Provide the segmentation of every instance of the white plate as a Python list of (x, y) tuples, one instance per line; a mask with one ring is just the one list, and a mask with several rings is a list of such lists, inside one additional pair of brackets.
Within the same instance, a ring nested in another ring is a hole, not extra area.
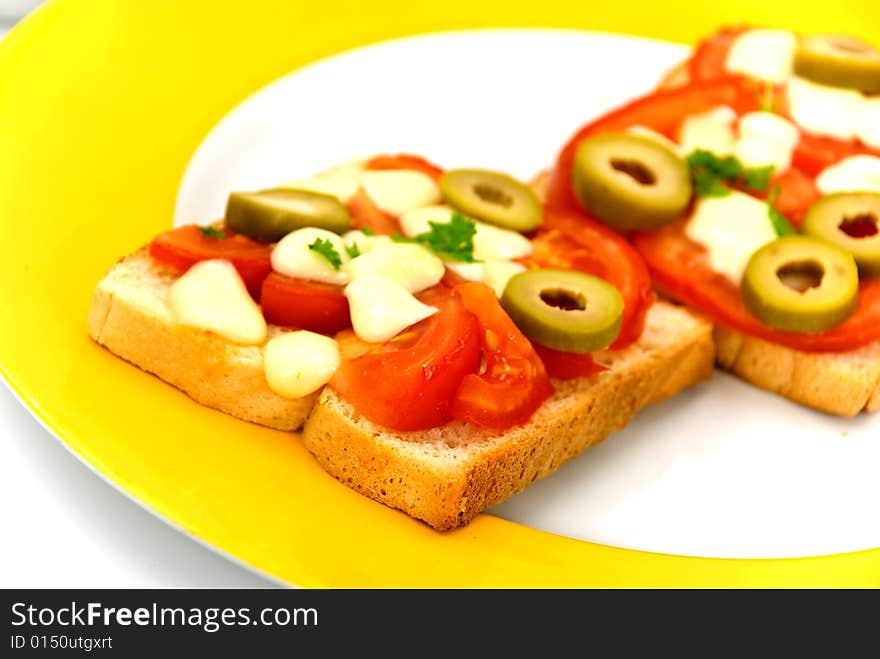
[[(203, 142), (186, 171), (176, 204), (176, 224), (220, 218), (229, 191), (271, 186), (283, 180), (305, 176), (355, 156), (404, 151), (423, 155), (445, 167), (478, 166), (506, 170), (526, 180), (550, 164), (566, 138), (586, 120), (652, 88), (662, 74), (687, 52), (682, 46), (624, 36), (569, 31), (507, 30), (434, 34), (379, 44), (339, 55), (290, 74), (245, 100), (222, 120)], [(644, 411), (625, 429), (490, 512), (524, 524), (571, 537), (642, 550), (715, 557), (797, 557), (880, 547), (880, 477), (880, 415), (841, 419), (813, 412), (718, 373), (713, 381)]]

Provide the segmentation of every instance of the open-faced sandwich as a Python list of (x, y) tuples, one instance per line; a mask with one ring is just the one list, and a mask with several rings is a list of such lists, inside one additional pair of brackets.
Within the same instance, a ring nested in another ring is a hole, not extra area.
[(654, 299), (648, 270), (634, 248), (614, 231), (562, 208), (545, 208), (531, 189), (503, 173), (466, 169), (445, 171), (415, 156), (382, 156), (354, 162), (272, 189), (230, 195), (224, 219), (207, 226), (184, 226), (165, 232), (112, 267), (96, 289), (89, 317), (89, 335), (115, 354), (175, 385), (199, 402), (243, 419), (283, 430), (302, 430), (305, 445), (328, 472), (355, 490), (444, 530), (460, 526), (625, 425), (638, 410), (711, 375), (714, 356), (710, 324), (685, 309)]
[(627, 236), (647, 262), (658, 291), (700, 312), (714, 321), (718, 364), (754, 384), (808, 406), (844, 416), (880, 409), (880, 94), (880, 51), (855, 38), (843, 36), (801, 36), (785, 30), (729, 28), (703, 41), (688, 59), (665, 78), (660, 88), (587, 124), (568, 141), (541, 187), (550, 212), (570, 212), (592, 224), (597, 220)]

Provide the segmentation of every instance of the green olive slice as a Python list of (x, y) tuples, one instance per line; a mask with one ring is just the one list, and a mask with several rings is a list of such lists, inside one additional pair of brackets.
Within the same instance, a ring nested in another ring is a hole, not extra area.
[(466, 215), (493, 224), (502, 228), (525, 233), (532, 231), (539, 226), (542, 216), (541, 204), (532, 190), (522, 183), (504, 173), (478, 169), (452, 169), (443, 173), (439, 181), (441, 193), (449, 204)]
[(854, 37), (843, 35), (813, 35), (802, 37), (799, 42), (794, 61), (794, 72), (798, 75), (818, 83), (832, 86), (852, 88), (871, 94), (880, 93), (880, 50)]
[(577, 272), (549, 269), (520, 272), (509, 280), (501, 299), (502, 306), (520, 330), (530, 339), (544, 346), (558, 350), (577, 353), (588, 353), (606, 348), (615, 340), (620, 330), (623, 308), (623, 298), (612, 285), (596, 277)]
[(572, 181), (575, 194), (586, 210), (611, 227), (623, 231), (652, 228), (666, 223), (682, 215), (691, 200), (692, 188), (688, 166), (682, 158), (667, 147), (651, 139), (628, 133), (615, 133), (589, 138), (580, 143), (575, 154)]
[(746, 268), (741, 287), (744, 302), (756, 317), (772, 327), (787, 331), (805, 333), (822, 331), (835, 327), (851, 315), (858, 301), (858, 272), (853, 256), (835, 246), (808, 236), (794, 235), (780, 238), (766, 245), (753, 254)]
[(225, 217), (226, 225), (234, 231), (263, 242), (276, 242), (292, 231), (306, 227), (316, 227), (342, 234), (350, 229), (350, 217), (347, 208), (335, 197), (311, 191), (282, 188), (251, 192), (233, 192), (228, 199)]
[(880, 276), (880, 193), (837, 193), (821, 198), (810, 207), (804, 219), (803, 228), (804, 233), (829, 242), (852, 254), (855, 260), (861, 275), (868, 277)]

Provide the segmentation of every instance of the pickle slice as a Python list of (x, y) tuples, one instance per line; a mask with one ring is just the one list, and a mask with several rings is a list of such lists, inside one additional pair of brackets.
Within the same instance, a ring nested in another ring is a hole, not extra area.
[(540, 202), (532, 190), (522, 183), (504, 173), (477, 169), (455, 169), (444, 172), (439, 182), (441, 192), (450, 205), (470, 217), (490, 223), (505, 229), (526, 233), (538, 227), (542, 218), (542, 210)]
[(654, 140), (630, 133), (618, 133), (602, 135), (586, 139), (578, 146), (575, 156), (572, 179), (574, 193), (586, 210), (611, 227), (620, 231), (653, 228), (673, 220), (683, 214), (690, 201), (692, 188), (689, 170), (685, 161), (670, 149)]
[(802, 37), (799, 42), (794, 61), (794, 73), (817, 83), (839, 87), (853, 88), (863, 92), (873, 94), (880, 93), (880, 50), (854, 37), (843, 35), (814, 35)]
[(233, 192), (228, 199), (225, 217), (226, 225), (234, 231), (263, 242), (276, 242), (292, 231), (307, 227), (321, 228), (340, 234), (350, 230), (350, 217), (347, 209), (336, 197), (311, 191), (281, 188), (251, 192)]
[(804, 219), (803, 230), (807, 234), (831, 243), (852, 254), (862, 276), (869, 277), (880, 276), (880, 193), (838, 193), (823, 197), (811, 206)]
[(849, 317), (857, 305), (859, 284), (856, 263), (851, 255), (833, 245), (808, 236), (794, 235), (780, 238), (759, 249), (750, 259), (743, 278), (741, 290), (744, 302), (755, 316), (771, 327), (792, 332), (806, 333), (823, 331), (837, 326)]
[(615, 340), (620, 330), (623, 308), (623, 298), (612, 285), (596, 277), (577, 272), (548, 269), (524, 271), (510, 278), (501, 298), (502, 306), (520, 330), (530, 339), (547, 347), (567, 352), (586, 353), (606, 348)]

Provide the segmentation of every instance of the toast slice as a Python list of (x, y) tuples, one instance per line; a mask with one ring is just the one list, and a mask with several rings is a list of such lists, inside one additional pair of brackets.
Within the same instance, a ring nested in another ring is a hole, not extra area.
[[(172, 384), (203, 405), (223, 411), (238, 418), (281, 430), (296, 430), (301, 427), (318, 397), (317, 393), (298, 399), (287, 399), (276, 394), (268, 386), (264, 373), (262, 347), (235, 345), (213, 333), (176, 324), (167, 301), (170, 286), (179, 276), (179, 272), (150, 258), (147, 248), (142, 248), (114, 265), (96, 287), (88, 317), (88, 333), (95, 341), (118, 356)], [(269, 325), (269, 338), (286, 330)]]
[(796, 402), (826, 412), (843, 416), (853, 416), (863, 411), (872, 412), (880, 409), (880, 340), (854, 350), (840, 353), (813, 353), (800, 351), (741, 333), (719, 324), (714, 330), (718, 365), (752, 384)]
[(441, 531), (464, 525), (484, 509), (508, 498), (622, 427), (645, 405), (667, 398), (690, 385), (712, 376), (714, 352), (710, 323), (670, 303), (658, 302), (649, 311), (645, 331), (638, 342), (623, 350), (597, 353), (596, 360), (609, 368), (593, 377), (555, 383), (556, 392), (527, 423), (498, 434), (463, 422), (452, 422), (438, 428), (419, 432), (397, 432), (375, 425), (360, 415), (330, 387), (326, 387), (304, 428), (302, 441), (326, 471), (356, 491), (420, 519)]

